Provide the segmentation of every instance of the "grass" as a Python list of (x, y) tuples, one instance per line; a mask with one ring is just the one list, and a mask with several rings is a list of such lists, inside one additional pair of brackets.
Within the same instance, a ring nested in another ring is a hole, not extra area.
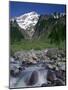
[(59, 47), (60, 48), (64, 48), (65, 44), (64, 46), (64, 43), (61, 43), (61, 44), (57, 46), (56, 44), (51, 44), (47, 41), (49, 40), (22, 40), (20, 41), (16, 41), (11, 44), (10, 47), (11, 48), (13, 52), (24, 50), (30, 50), (31, 49), (40, 50), (48, 48), (55, 48)]

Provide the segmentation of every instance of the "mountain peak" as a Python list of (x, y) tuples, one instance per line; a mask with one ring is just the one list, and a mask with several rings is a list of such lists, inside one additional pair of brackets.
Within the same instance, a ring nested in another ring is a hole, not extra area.
[(26, 35), (27, 33), (30, 38), (33, 36), (35, 30), (34, 29), (34, 28), (37, 23), (39, 19), (39, 17), (40, 15), (34, 11), (28, 13), (26, 13), (18, 17), (16, 17), (16, 21), (22, 32), (24, 32), (22, 31), (26, 32)]

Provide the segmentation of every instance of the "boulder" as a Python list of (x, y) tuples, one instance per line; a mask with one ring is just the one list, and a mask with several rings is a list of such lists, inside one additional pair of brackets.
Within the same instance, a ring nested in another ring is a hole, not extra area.
[(58, 62), (58, 65), (60, 70), (64, 70), (65, 72), (66, 66), (64, 62)]
[(57, 79), (55, 72), (51, 71), (53, 70), (48, 70), (47, 76), (47, 80), (52, 82), (53, 81)]
[(54, 86), (64, 86), (65, 85), (61, 79), (58, 79), (52, 82), (53, 87)]
[(59, 71), (55, 71), (56, 77), (61, 79), (64, 80), (65, 80), (66, 76), (66, 72), (62, 70), (57, 70)]
[(52, 69), (56, 68), (55, 64), (51, 64), (49, 63), (47, 64), (50, 69)]
[(13, 70), (11, 68), (10, 73), (10, 75), (13, 77), (17, 77), (21, 74), (20, 73), (19, 69)]
[(38, 79), (38, 75), (37, 71), (33, 71), (29, 79), (26, 80), (26, 84), (29, 85), (33, 85), (37, 83)]
[(64, 58), (66, 56), (66, 52), (64, 50), (60, 49), (59, 51), (58, 49), (58, 56)]
[(28, 57), (27, 57), (29, 62), (34, 63), (34, 64), (38, 62), (36, 61), (37, 59), (36, 55), (34, 54), (36, 53), (30, 52), (29, 52), (27, 53)]
[(37, 60), (37, 57), (33, 49), (31, 52), (31, 53), (33, 60)]
[(50, 57), (48, 58), (52, 58), (56, 59), (57, 58), (57, 54), (58, 50), (57, 48), (49, 48), (46, 54), (46, 56)]
[(44, 83), (40, 86), (42, 87), (46, 87), (48, 85)]

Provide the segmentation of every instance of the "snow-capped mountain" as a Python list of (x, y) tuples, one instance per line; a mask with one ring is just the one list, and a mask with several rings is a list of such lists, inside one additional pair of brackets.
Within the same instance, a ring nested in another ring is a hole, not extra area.
[(26, 30), (28, 28), (32, 25), (33, 26), (35, 26), (39, 18), (39, 15), (35, 12), (29, 12), (31, 13), (27, 13), (16, 18), (16, 20), (18, 24), (21, 28)]
[[(21, 33), (20, 37), (21, 35), (24, 39), (28, 39), (39, 38), (43, 36), (44, 37), (48, 34), (46, 33), (50, 31), (51, 32), (49, 28), (50, 27), (54, 27), (54, 24), (50, 26), (51, 23), (56, 23), (55, 20), (58, 19), (59, 21), (60, 22), (65, 24), (65, 14), (63, 13), (54, 13), (50, 15), (40, 15), (37, 13), (33, 11), (32, 12), (26, 13), (20, 16), (10, 19), (10, 24), (12, 32), (14, 30), (15, 31), (16, 30)], [(45, 36), (42, 35), (46, 34), (45, 35)], [(45, 24), (48, 23), (50, 24)], [(17, 36), (18, 38), (18, 33)]]
[[(21, 32), (25, 34), (27, 37), (31, 39), (35, 31), (34, 28), (37, 23), (39, 19), (39, 17), (40, 15), (33, 11), (34, 12), (30, 12), (22, 15), (18, 17), (15, 17), (15, 19), (17, 23), (17, 24), (20, 28)], [(12, 18), (12, 20), (13, 20), (13, 19)]]

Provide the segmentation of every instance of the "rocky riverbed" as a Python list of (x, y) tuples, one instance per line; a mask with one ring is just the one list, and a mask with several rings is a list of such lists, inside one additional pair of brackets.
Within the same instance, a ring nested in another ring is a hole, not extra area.
[(27, 51), (19, 51), (13, 54), (15, 55), (11, 56), (10, 57), (10, 88), (14, 88), (29, 87), (40, 87), (55, 86), (62, 86), (66, 85), (66, 54), (65, 50), (54, 48), (48, 48), (44, 50), (33, 50), (33, 49), (29, 51), (25, 50)]

